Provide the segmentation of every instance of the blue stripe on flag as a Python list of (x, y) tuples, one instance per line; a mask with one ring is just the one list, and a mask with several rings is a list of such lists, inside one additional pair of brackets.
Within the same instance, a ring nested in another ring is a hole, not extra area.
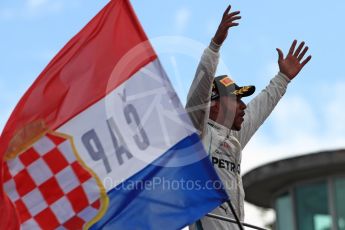
[(163, 167), (171, 162), (181, 159), (187, 154), (203, 155), (205, 152), (197, 134), (193, 134), (178, 143), (151, 164), (124, 182), (108, 192), (110, 200), (109, 207), (104, 217), (98, 222), (91, 227), (91, 229), (148, 229), (152, 230), (159, 229), (180, 229), (189, 224), (193, 223), (228, 199), (228, 197), (223, 189), (219, 189), (222, 185), (208, 157), (204, 155), (202, 159), (191, 164), (179, 167)]

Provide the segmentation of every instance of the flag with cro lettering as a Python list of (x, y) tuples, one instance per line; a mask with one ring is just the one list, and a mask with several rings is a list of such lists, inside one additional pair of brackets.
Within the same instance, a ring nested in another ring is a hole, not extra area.
[(214, 170), (192, 125), (168, 79), (128, 0), (112, 0), (75, 36), (64, 47), (47, 66), (24, 95), (13, 111), (3, 131), (0, 141), (0, 152), (3, 159), (1, 166), (3, 173), (1, 180), (5, 192), (15, 208), (22, 229), (178, 229), (192, 223), (228, 199), (220, 181)]

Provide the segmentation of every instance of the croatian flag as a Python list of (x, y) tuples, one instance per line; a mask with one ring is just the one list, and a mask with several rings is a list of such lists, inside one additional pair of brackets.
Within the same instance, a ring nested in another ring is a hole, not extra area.
[(2, 180), (4, 190), (14, 206), (22, 229), (178, 229), (192, 223), (228, 199), (192, 125), (157, 58), (155, 53), (138, 21), (128, 0), (113, 0), (93, 19), (61, 50), (40, 75), (18, 103), (5, 127), (0, 140), (0, 153), (4, 158), (2, 166), (3, 175)]

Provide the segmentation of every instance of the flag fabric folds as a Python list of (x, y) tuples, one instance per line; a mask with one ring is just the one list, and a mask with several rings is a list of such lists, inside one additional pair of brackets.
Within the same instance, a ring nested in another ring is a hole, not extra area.
[[(112, 0), (76, 35), (72, 38), (48, 65), (24, 95), (16, 107), (6, 125), (0, 139), (0, 151), (3, 161), (1, 165), (3, 190), (0, 206), (10, 210), (13, 205), (22, 229), (179, 229), (195, 221), (228, 199), (220, 181), (212, 166), (192, 125), (171, 85), (128, 0)], [(5, 193), (12, 202), (7, 202)], [(15, 226), (15, 220), (8, 225)]]

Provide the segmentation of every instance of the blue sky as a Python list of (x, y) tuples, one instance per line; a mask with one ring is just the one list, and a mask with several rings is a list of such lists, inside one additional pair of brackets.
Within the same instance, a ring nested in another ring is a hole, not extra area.
[[(148, 36), (152, 41), (161, 60), (183, 103), (203, 48), (208, 44), (216, 29), (222, 14), (229, 2), (235, 10), (241, 10), (240, 26), (231, 30), (228, 38), (221, 50), (222, 65), (218, 70), (218, 74), (229, 74), (240, 84), (255, 84), (259, 92), (278, 70), (276, 47), (280, 47), (286, 53), (293, 39), (305, 40), (313, 57), (311, 61), (294, 81), (290, 85), (286, 94), (270, 117), (243, 152), (243, 167), (245, 172), (265, 162), (315, 151), (345, 147), (345, 75), (344, 71), (345, 35), (343, 23), (345, 19), (345, 1), (331, 0), (322, 5), (318, 2), (290, 0), (286, 1), (267, 0), (263, 1), (203, 1), (193, 0), (185, 1), (131, 0), (132, 4)], [(0, 26), (1, 30), (0, 57), (0, 129), (1, 131), (12, 110), (22, 95), (52, 58), (108, 1), (102, 0), (22, 0), (18, 1), (0, 0)], [(164, 43), (175, 41), (175, 52), (165, 51)]]

